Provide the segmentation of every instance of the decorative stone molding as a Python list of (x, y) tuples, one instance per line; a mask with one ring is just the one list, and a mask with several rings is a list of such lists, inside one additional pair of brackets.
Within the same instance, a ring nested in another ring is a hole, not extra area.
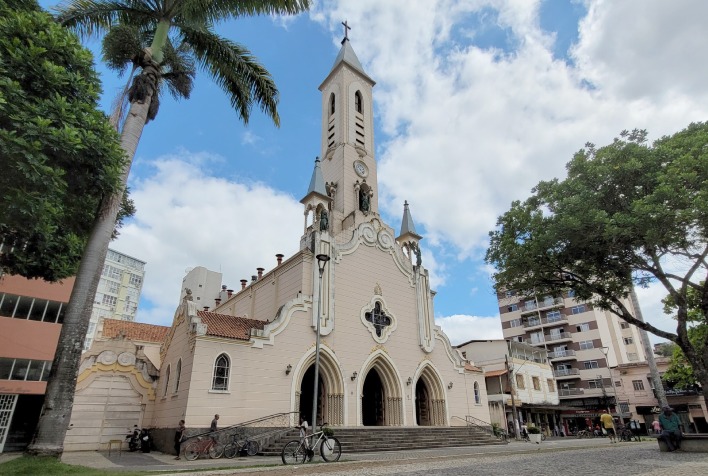
[(382, 296), (374, 296), (367, 305), (362, 308), (360, 314), (361, 321), (369, 331), (376, 342), (382, 344), (386, 342), (390, 336), (397, 328), (397, 319), (388, 308), (384, 299)]

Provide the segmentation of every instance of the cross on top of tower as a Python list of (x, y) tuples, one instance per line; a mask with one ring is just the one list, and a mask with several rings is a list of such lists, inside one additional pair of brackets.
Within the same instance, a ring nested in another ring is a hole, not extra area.
[(352, 27), (348, 26), (348, 23), (346, 19), (345, 21), (341, 23), (344, 27), (344, 41), (348, 40), (348, 30), (351, 30), (351, 28)]

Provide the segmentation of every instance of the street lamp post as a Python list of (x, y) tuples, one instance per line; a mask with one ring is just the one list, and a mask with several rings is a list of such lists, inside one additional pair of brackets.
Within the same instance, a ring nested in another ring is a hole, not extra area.
[(319, 271), (319, 292), (316, 321), (316, 339), (315, 358), (314, 381), (312, 417), (313, 435), (316, 430), (317, 409), (318, 397), (319, 358), (320, 350), (320, 332), (322, 289), (322, 279), (325, 266), (330, 259), (329, 255), (321, 254), (316, 255)]
[(609, 347), (600, 347), (601, 351), (602, 351), (606, 358), (606, 362), (608, 369), (615, 399), (616, 410), (619, 416), (621, 425), (624, 425), (623, 414), (622, 408), (619, 402), (615, 382), (613, 376), (612, 369), (609, 364), (608, 357)]

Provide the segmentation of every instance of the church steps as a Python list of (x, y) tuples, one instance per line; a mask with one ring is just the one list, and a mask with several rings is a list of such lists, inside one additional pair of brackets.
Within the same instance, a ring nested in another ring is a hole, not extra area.
[[(338, 428), (333, 428), (334, 435), (341, 443), (343, 453), (353, 453), (451, 447), (474, 446), (496, 444), (501, 444), (498, 440), (485, 432), (474, 428), (460, 427), (419, 427), (351, 428)], [(298, 430), (293, 430), (262, 449), (262, 455), (279, 455), (283, 447), (287, 442), (298, 438)]]

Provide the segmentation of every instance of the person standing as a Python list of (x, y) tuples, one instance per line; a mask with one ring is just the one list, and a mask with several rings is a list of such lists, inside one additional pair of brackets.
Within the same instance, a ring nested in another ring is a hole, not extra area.
[(603, 409), (600, 419), (602, 425), (604, 429), (607, 433), (607, 435), (610, 439), (611, 443), (616, 443), (616, 435), (614, 421), (611, 415), (607, 413), (607, 411)]
[(211, 423), (210, 430), (212, 432), (213, 432), (217, 431), (219, 416), (217, 413)]
[(180, 420), (178, 427), (175, 433), (174, 442), (174, 446), (176, 454), (175, 460), (180, 460), (181, 447), (181, 443), (184, 437), (184, 433), (186, 428), (184, 420)]
[(661, 425), (658, 419), (655, 419), (651, 424), (654, 434), (658, 434), (657, 435), (661, 433)]
[(662, 413), (659, 417), (659, 421), (662, 431), (659, 437), (661, 439), (666, 443), (669, 452), (682, 449), (680, 448), (682, 436), (679, 417), (675, 414), (670, 406), (664, 406), (662, 409)]

